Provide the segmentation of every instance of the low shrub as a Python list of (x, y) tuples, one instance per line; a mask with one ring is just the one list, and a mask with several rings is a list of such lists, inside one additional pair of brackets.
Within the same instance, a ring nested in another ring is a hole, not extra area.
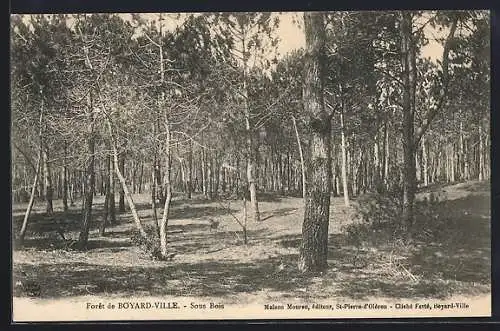
[(160, 246), (159, 239), (156, 228), (153, 226), (147, 226), (143, 229), (148, 233), (146, 238), (141, 235), (138, 231), (134, 231), (131, 236), (131, 242), (140, 247), (147, 254), (153, 259), (157, 260), (161, 260), (161, 250)]
[(347, 236), (348, 242), (358, 246), (369, 243), (374, 244), (397, 242), (402, 240), (407, 242), (415, 240), (424, 241), (440, 239), (447, 235), (446, 231), (450, 221), (449, 213), (443, 205), (443, 201), (447, 197), (441, 192), (435, 193), (431, 193), (422, 200), (416, 200), (414, 204), (414, 220), (412, 224), (408, 224), (404, 221), (402, 211), (403, 211), (402, 192), (398, 187), (394, 187), (390, 190), (382, 190), (377, 193), (373, 193), (365, 194), (359, 197), (354, 205), (355, 211), (354, 215), (357, 221), (344, 227), (344, 231)]

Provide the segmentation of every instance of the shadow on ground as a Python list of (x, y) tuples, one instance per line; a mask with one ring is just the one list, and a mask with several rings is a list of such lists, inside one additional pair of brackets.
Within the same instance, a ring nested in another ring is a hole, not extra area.
[[(223, 209), (197, 205), (184, 208), (179, 203), (173, 210), (172, 221), (169, 225), (169, 242), (171, 251), (178, 254), (171, 262), (149, 261), (144, 265), (131, 265), (130, 261), (121, 263), (122, 252), (134, 250), (130, 240), (117, 240), (130, 238), (133, 230), (117, 228), (102, 238), (89, 240), (89, 254), (105, 251), (116, 258), (117, 263), (105, 264), (74, 258), (51, 263), (14, 263), (14, 279), (32, 280), (40, 284), (40, 296), (48, 298), (93, 294), (134, 295), (172, 295), (176, 296), (229, 297), (244, 293), (259, 293), (264, 290), (279, 292), (283, 297), (320, 298), (342, 297), (360, 299), (371, 297), (412, 298), (445, 298), (455, 294), (471, 295), (489, 292), (491, 263), (489, 195), (470, 194), (464, 197), (439, 203), (441, 221), (446, 229), (437, 235), (406, 241), (372, 241), (354, 244), (346, 232), (331, 233), (329, 239), (329, 269), (321, 275), (300, 274), (297, 268), (298, 251), (301, 241), (300, 233), (283, 235), (263, 223), (263, 228), (248, 230), (249, 244), (245, 251), (241, 243), (242, 232), (222, 229), (210, 232), (207, 224), (180, 222), (175, 220), (227, 214)], [(42, 250), (47, 247), (47, 240), (27, 238), (24, 248)], [(282, 208), (264, 214), (262, 218), (286, 217), (292, 212), (291, 208)], [(262, 254), (249, 259), (232, 252), (255, 254)], [(204, 258), (188, 262), (182, 258), (191, 255)], [(475, 192), (484, 188), (473, 186), (465, 189)], [(26, 294), (15, 287), (15, 295), (22, 296)], [(220, 255), (203, 255), (224, 249)], [(267, 254), (267, 248), (280, 254)], [(230, 250), (240, 246), (241, 250)], [(373, 236), (380, 236), (376, 231)]]
[(183, 263), (173, 263), (154, 268), (134, 267), (106, 267), (78, 262), (64, 264), (16, 265), (15, 271), (22, 270), (40, 285), (41, 291), (41, 297), (63, 297), (90, 294), (164, 295), (185, 296), (228, 296), (240, 293), (249, 293), (267, 289), (292, 294), (308, 284), (309, 278), (302, 276), (290, 277), (290, 275), (276, 272), (276, 259), (271, 259), (257, 263), (247, 263), (221, 262), (213, 261), (193, 264)]

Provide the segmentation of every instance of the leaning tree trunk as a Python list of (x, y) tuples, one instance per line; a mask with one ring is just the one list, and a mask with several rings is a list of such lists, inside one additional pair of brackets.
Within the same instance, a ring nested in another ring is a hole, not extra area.
[(304, 76), (305, 80), (303, 95), (304, 108), (312, 134), (310, 146), (310, 159), (307, 166), (308, 185), (306, 195), (304, 220), (302, 228), (302, 243), (299, 260), (299, 271), (324, 271), (327, 267), (329, 214), (331, 182), (331, 163), (330, 152), (331, 128), (330, 115), (325, 111), (323, 95), (324, 90), (323, 79), (325, 71), (324, 64), (324, 51), (326, 39), (324, 16), (322, 13), (306, 12), (304, 16), (304, 22), (306, 42), (306, 51)]
[[(115, 137), (113, 131), (111, 120), (109, 114), (105, 113), (106, 121), (110, 135), (113, 155), (113, 159), (114, 169), (119, 180), (120, 181), (125, 198), (127, 201), (132, 214), (133, 219), (137, 229), (139, 230), (140, 235), (144, 238), (148, 237), (146, 232), (143, 227), (135, 206), (132, 196), (127, 186), (126, 181), (120, 169), (119, 162), (119, 154), (116, 146), (116, 142)], [(113, 185), (110, 186), (113, 187)], [(114, 204), (114, 202), (111, 203)]]
[(19, 240), (22, 244), (26, 233), (29, 217), (33, 207), (36, 190), (38, 185), (41, 168), (42, 157), (43, 149), (42, 151), (43, 145), (43, 129), (42, 125), (43, 119), (43, 98), (40, 112), (39, 125), (39, 142), (40, 146), (38, 156), (35, 172), (35, 176), (32, 187), (30, 197), (21, 228), (19, 236)]

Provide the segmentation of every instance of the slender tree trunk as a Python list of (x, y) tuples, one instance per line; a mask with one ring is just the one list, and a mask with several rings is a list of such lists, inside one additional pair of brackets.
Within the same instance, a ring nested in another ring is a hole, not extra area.
[[(156, 168), (154, 165), (152, 168), (151, 194), (151, 206), (153, 215), (153, 219), (155, 230), (159, 238), (160, 234), (160, 230), (157, 213), (157, 207), (156, 203), (157, 199), (156, 192)], [(156, 157), (155, 155), (155, 160), (153, 164), (157, 163), (156, 162)]]
[(137, 166), (136, 162), (132, 162), (131, 166), (132, 172), (131, 179), (132, 193), (135, 194), (136, 194), (137, 189), (136, 182), (137, 182), (136, 180)]
[(244, 193), (243, 195), (243, 230), (244, 244), (246, 245), (248, 244), (247, 233), (247, 212), (246, 201), (246, 197)]
[(49, 216), (53, 214), (53, 191), (51, 171), (48, 159), (49, 159), (48, 150), (48, 146), (45, 146), (43, 152), (43, 159), (44, 181), (44, 193), (46, 201), (46, 212)]
[(206, 153), (204, 148), (202, 149), (201, 164), (202, 182), (202, 188), (203, 194), (206, 198), (207, 194), (207, 183), (206, 164)]
[(65, 141), (64, 148), (63, 166), (62, 173), (62, 193), (63, 211), (66, 213), (68, 210), (68, 172), (66, 159), (67, 157), (67, 148), (66, 143)]
[(109, 223), (111, 224), (115, 224), (116, 222), (116, 215), (115, 194), (115, 185), (113, 161), (113, 160), (110, 154), (108, 165), (107, 163), (107, 167), (108, 171), (109, 179), (108, 177), (109, 189), (109, 199), (108, 203), (109, 215)]
[(302, 143), (301, 143), (299, 134), (298, 129), (296, 124), (296, 120), (294, 116), (292, 116), (292, 120), (297, 141), (300, 159), (301, 170), (302, 180), (302, 196), (305, 200), (306, 194), (306, 175), (304, 157), (302, 147)]
[(451, 144), (450, 148), (451, 162), (451, 176), (450, 180), (452, 183), (456, 181), (456, 165), (457, 163), (455, 149), (454, 144)]
[(167, 244), (168, 240), (167, 235), (167, 231), (170, 207), (172, 196), (172, 192), (170, 178), (171, 169), (170, 142), (170, 130), (168, 121), (166, 121), (165, 126), (167, 131), (166, 134), (165, 148), (166, 152), (166, 165), (164, 178), (164, 182), (166, 190), (166, 197), (165, 201), (163, 214), (162, 219), (160, 225), (160, 242), (161, 254), (164, 259), (167, 255)]
[(36, 170), (34, 181), (31, 192), (30, 197), (23, 221), (19, 236), (19, 241), (22, 243), (24, 240), (28, 224), (29, 217), (31, 213), (34, 203), (35, 193), (40, 172), (40, 159), (39, 157), (37, 168), (37, 172)]
[(470, 177), (469, 156), (469, 154), (468, 140), (464, 138), (464, 157), (463, 155), (464, 161), (464, 179), (469, 181)]
[(95, 186), (95, 145), (94, 120), (93, 101), (90, 95), (90, 111), (92, 116), (88, 131), (87, 146), (89, 159), (86, 171), (86, 190), (83, 204), (84, 206), (82, 218), (82, 223), (78, 241), (78, 245), (80, 249), (86, 248), (92, 219), (92, 209)]
[(304, 24), (306, 40), (306, 53), (304, 71), (304, 80), (303, 99), (305, 112), (308, 117), (308, 121), (312, 134), (310, 146), (310, 160), (307, 164), (307, 172), (309, 180), (306, 195), (304, 219), (302, 230), (302, 242), (299, 260), (299, 268), (302, 272), (311, 271), (322, 271), (327, 268), (329, 216), (331, 181), (331, 155), (330, 151), (331, 129), (331, 116), (325, 111), (323, 95), (324, 91), (324, 77), (325, 71), (324, 57), (326, 37), (324, 14), (315, 12), (305, 12), (304, 17)]
[(243, 58), (244, 67), (243, 72), (243, 88), (242, 95), (243, 95), (246, 136), (247, 179), (251, 205), (253, 210), (253, 214), (254, 222), (260, 222), (260, 216), (257, 196), (256, 181), (255, 177), (256, 165), (253, 134), (253, 129), (251, 123), (251, 118), (250, 106), (248, 100), (248, 88), (247, 83), (248, 75), (248, 57), (246, 54), (246, 41), (244, 37), (242, 40)]
[(188, 159), (188, 166), (187, 173), (188, 171), (187, 178), (187, 198), (190, 199), (192, 198), (192, 182), (193, 162), (193, 157), (192, 153), (193, 145), (192, 141), (189, 142)]
[(386, 121), (385, 126), (384, 134), (385, 138), (384, 149), (385, 150), (384, 155), (384, 184), (386, 185), (386, 189), (388, 187), (389, 175), (390, 154), (389, 139), (389, 132), (388, 121)]
[(19, 235), (19, 239), (20, 243), (23, 243), (27, 229), (29, 217), (31, 213), (34, 202), (36, 189), (37, 189), (38, 185), (41, 168), (43, 149), (43, 126), (44, 104), (43, 97), (42, 102), (40, 110), (39, 123), (39, 137), (38, 135), (39, 142), (39, 149), (37, 162), (35, 171), (35, 175), (28, 204), (23, 221)]
[(412, 13), (408, 11), (401, 11), (401, 49), (404, 87), (403, 92), (403, 123), (402, 127), (404, 167), (403, 172), (403, 218), (407, 225), (413, 224), (413, 210), (416, 187), (415, 141), (414, 128), (415, 102), (416, 76), (416, 51), (414, 38), (412, 34)]
[(423, 183), (424, 187), (427, 187), (429, 185), (428, 166), (428, 156), (427, 152), (425, 136), (422, 136), (421, 140), (422, 146), (422, 151), (423, 171)]
[(381, 173), (380, 172), (381, 168), (380, 163), (380, 154), (381, 154), (379, 150), (379, 137), (380, 133), (377, 129), (377, 132), (374, 139), (373, 156), (373, 167), (370, 167), (371, 174), (370, 178), (372, 178), (371, 189), (379, 190), (380, 184)]
[(147, 238), (147, 234), (142, 226), (141, 221), (138, 214), (131, 194), (127, 186), (126, 181), (120, 169), (119, 160), (119, 154), (117, 150), (116, 143), (110, 117), (109, 119), (109, 114), (106, 114), (106, 120), (111, 139), (111, 142), (113, 154), (113, 159), (114, 169), (123, 189), (125, 198), (126, 198), (130, 208), (134, 222), (140, 234), (143, 238)]
[[(119, 192), (119, 204), (118, 211), (121, 213), (125, 212), (125, 194), (123, 186), (123, 184)], [(121, 174), (125, 174), (125, 157), (124, 152), (120, 152), (118, 160), (119, 164), (119, 170)]]
[(349, 207), (350, 203), (349, 204), (349, 199), (347, 169), (347, 159), (346, 150), (345, 133), (345, 129), (343, 116), (344, 108), (344, 104), (342, 104), (342, 109), (340, 113), (341, 135), (341, 146), (342, 162), (342, 166), (341, 170), (342, 174), (343, 194), (344, 198), (344, 203), (346, 207)]
[(482, 131), (482, 127), (481, 123), (478, 127), (479, 145), (479, 149), (478, 153), (479, 159), (478, 163), (479, 163), (478, 179), (481, 181), (485, 179), (484, 172), (484, 160), (483, 156), (484, 152), (484, 148)]
[[(167, 235), (168, 222), (170, 209), (170, 205), (172, 197), (171, 178), (171, 139), (170, 124), (168, 120), (168, 113), (166, 113), (164, 118), (165, 132), (165, 171), (164, 180), (165, 194), (164, 209), (160, 226), (160, 251), (162, 258), (167, 258), (167, 244), (168, 240)], [(162, 84), (164, 81), (164, 72), (163, 49), (162, 41), (159, 41), (159, 48), (160, 62), (159, 64)], [(165, 106), (165, 95), (162, 90), (160, 97), (160, 110)], [(162, 27), (160, 24), (160, 34), (163, 38)]]
[(105, 170), (103, 178), (103, 182), (105, 182), (105, 199), (104, 203), (103, 212), (104, 213), (101, 225), (100, 231), (100, 235), (104, 237), (105, 233), (106, 227), (109, 221), (110, 191), (111, 182), (110, 181), (110, 176), (109, 172), (111, 171), (109, 165), (111, 159), (109, 155), (106, 156), (105, 166)]

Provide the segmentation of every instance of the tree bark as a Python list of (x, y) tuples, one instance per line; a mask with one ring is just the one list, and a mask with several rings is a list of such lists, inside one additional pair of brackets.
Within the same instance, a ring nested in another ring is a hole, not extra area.
[(306, 192), (304, 220), (302, 228), (302, 242), (298, 267), (303, 272), (310, 272), (322, 271), (327, 268), (329, 215), (331, 183), (331, 157), (330, 153), (331, 127), (331, 116), (325, 111), (324, 102), (324, 76), (325, 72), (324, 57), (326, 37), (324, 17), (323, 13), (307, 12), (304, 15), (304, 23), (306, 42), (306, 54), (305, 58), (303, 99), (305, 112), (308, 118), (308, 124), (311, 130), (310, 159), (307, 163), (307, 177), (309, 181)]

